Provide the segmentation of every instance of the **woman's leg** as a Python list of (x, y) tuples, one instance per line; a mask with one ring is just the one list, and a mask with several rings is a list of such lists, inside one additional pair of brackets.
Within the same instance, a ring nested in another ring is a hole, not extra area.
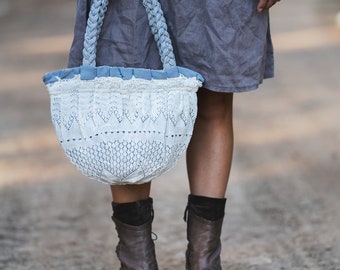
[(187, 151), (187, 168), (190, 186), (190, 190), (192, 194), (216, 198), (224, 198), (227, 186), (232, 161), (233, 147), (233, 128), (232, 119), (233, 93), (223, 93), (213, 92), (205, 89), (201, 89), (198, 93), (198, 113), (192, 138)]
[(149, 197), (150, 193), (151, 182), (147, 183), (138, 185), (111, 185), (111, 190), (112, 198), (115, 203), (125, 203), (137, 201), (141, 200), (146, 199)]
[(213, 269), (220, 270), (221, 266), (220, 254), (221, 250), (221, 244), (220, 237), (223, 223), (225, 203), (226, 201), (225, 196), (231, 165), (233, 149), (233, 137), (232, 110), (233, 94), (217, 93), (202, 88), (198, 93), (198, 113), (192, 138), (187, 153), (187, 167), (191, 194), (189, 195), (185, 218), (187, 222), (187, 234), (188, 244), (186, 254), (186, 269), (190, 270)]

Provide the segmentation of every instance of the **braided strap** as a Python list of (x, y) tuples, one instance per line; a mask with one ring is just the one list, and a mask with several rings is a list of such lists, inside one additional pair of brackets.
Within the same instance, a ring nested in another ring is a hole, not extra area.
[(108, 4), (108, 0), (94, 0), (91, 6), (89, 17), (87, 21), (87, 25), (85, 33), (84, 43), (83, 56), (83, 66), (96, 66), (96, 51), (97, 43), (99, 36), (101, 28), (107, 8)]
[(143, 4), (146, 10), (147, 16), (148, 14), (149, 25), (156, 41), (160, 56), (163, 64), (163, 68), (165, 69), (176, 66), (176, 63), (171, 42), (169, 35), (167, 31), (167, 25), (160, 4), (157, 0), (143, 0)]
[[(167, 31), (167, 25), (160, 4), (157, 0), (142, 0), (148, 16), (149, 24), (151, 31), (154, 36), (157, 45), (161, 60), (163, 64), (163, 68), (166, 69), (176, 66), (176, 64), (173, 49), (169, 35)], [(83, 66), (96, 66), (96, 51), (97, 43), (107, 8), (109, 0), (94, 0), (91, 6), (84, 39), (83, 60)]]

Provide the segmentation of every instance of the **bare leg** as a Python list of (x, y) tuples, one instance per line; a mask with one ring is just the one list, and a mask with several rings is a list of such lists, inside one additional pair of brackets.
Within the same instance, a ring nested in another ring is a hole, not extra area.
[(151, 185), (151, 182), (147, 183), (138, 185), (111, 185), (111, 190), (113, 201), (116, 203), (124, 203), (133, 202), (146, 199), (149, 198)]
[(213, 92), (206, 89), (200, 89), (198, 93), (198, 113), (192, 138), (187, 151), (187, 168), (191, 194), (215, 198), (224, 198), (226, 190), (232, 161), (233, 147), (233, 134), (232, 113), (233, 93), (223, 93)]

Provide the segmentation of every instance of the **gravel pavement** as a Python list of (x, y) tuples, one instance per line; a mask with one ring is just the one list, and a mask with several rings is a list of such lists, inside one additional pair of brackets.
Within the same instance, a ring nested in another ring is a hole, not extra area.
[[(222, 269), (235, 270), (319, 269), (326, 270), (340, 270), (340, 214), (339, 209), (340, 181), (340, 31), (335, 19), (340, 9), (340, 0), (309, 0), (289, 1), (279, 2), (272, 10), (272, 33), (276, 50), (276, 78), (265, 81), (258, 91), (235, 95), (235, 155), (229, 188), (225, 223), (222, 236)], [(107, 186), (87, 179), (78, 173), (67, 161), (58, 143), (51, 124), (49, 112), (49, 96), (41, 81), (41, 76), (47, 71), (63, 68), (67, 60), (67, 53), (72, 37), (75, 1), (67, 0), (52, 1), (32, 0), (0, 0), (0, 231), (0, 269), (9, 270), (79, 269), (86, 270), (120, 269), (114, 253), (117, 238), (111, 219), (110, 193)], [(155, 218), (153, 231), (157, 234), (156, 246), (160, 270), (184, 269), (185, 225), (182, 219), (188, 191), (184, 160), (175, 169), (154, 182), (152, 192), (155, 202)]]

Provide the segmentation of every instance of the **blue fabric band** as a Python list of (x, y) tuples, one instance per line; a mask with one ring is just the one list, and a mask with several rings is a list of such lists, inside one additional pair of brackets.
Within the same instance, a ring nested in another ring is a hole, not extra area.
[(44, 83), (47, 84), (53, 83), (63, 79), (71, 79), (78, 75), (80, 75), (81, 80), (91, 80), (97, 77), (115, 77), (120, 78), (124, 80), (128, 80), (133, 77), (147, 80), (158, 79), (176, 78), (182, 75), (183, 76), (189, 78), (193, 77), (202, 82), (204, 81), (203, 77), (198, 73), (186, 68), (176, 66), (174, 67), (163, 70), (155, 70), (136, 68), (113, 67), (105, 66), (96, 67), (90, 66), (82, 66), (78, 67), (59, 70), (52, 72), (46, 73), (43, 78)]

